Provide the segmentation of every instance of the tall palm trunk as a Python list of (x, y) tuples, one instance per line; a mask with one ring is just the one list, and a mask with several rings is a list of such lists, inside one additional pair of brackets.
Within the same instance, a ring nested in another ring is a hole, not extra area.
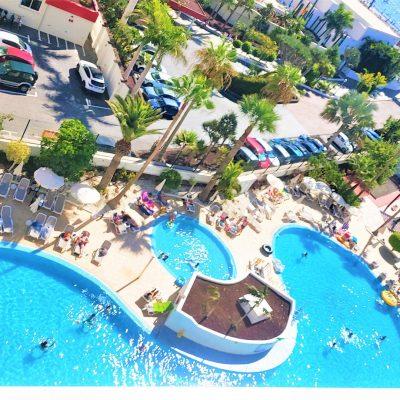
[(126, 23), (130, 15), (135, 8), (137, 3), (138, 3), (138, 0), (130, 0), (125, 8), (125, 9), (121, 18), (121, 22)]
[(142, 43), (136, 50), (132, 58), (129, 62), (123, 74), (124, 79), (128, 79), (133, 69), (133, 68), (137, 61), (140, 55), (140, 53), (143, 47)]
[(208, 22), (212, 20), (217, 14), (218, 16), (219, 11), (220, 11), (224, 4), (224, 1), (221, 1), (220, 5), (215, 9), (213, 11), (210, 16), (210, 18), (206, 21)]
[(234, 157), (239, 150), (244, 144), (247, 138), (253, 130), (254, 125), (249, 125), (246, 129), (242, 135), (236, 142), (232, 148), (222, 161), (220, 165), (215, 173), (209, 182), (199, 196), (199, 199), (204, 202), (208, 201), (211, 192), (217, 183), (224, 171), (226, 167), (229, 163)]
[(98, 186), (97, 187), (98, 190), (102, 190), (106, 188), (108, 186), (112, 179), (116, 171), (120, 164), (121, 160), (123, 156), (123, 153), (116, 150), (116, 152), (113, 157), (100, 182)]
[(158, 154), (161, 148), (171, 133), (174, 125), (177, 121), (183, 111), (182, 112), (182, 108), (176, 115), (171, 123), (163, 135), (160, 140), (158, 140), (157, 144), (154, 149), (138, 172), (134, 176), (134, 177), (130, 179), (121, 191), (112, 199), (108, 203), (110, 207), (115, 208), (117, 207), (122, 198), (129, 190), (140, 178), (150, 164), (155, 158)]
[(224, 25), (224, 29), (228, 27), (229, 20), (230, 20), (233, 15), (240, 6), (239, 4), (237, 5), (236, 5), (234, 9), (233, 9), (231, 13), (226, 20)]
[(215, 145), (215, 144), (213, 141), (208, 147), (203, 156), (200, 160), (195, 166), (195, 169), (197, 169), (206, 159)]
[(184, 103), (182, 106), (180, 111), (182, 111), (181, 117), (176, 125), (175, 125), (171, 134), (163, 146), (157, 158), (160, 162), (162, 159), (164, 155), (174, 138), (176, 134), (180, 128), (187, 115), (191, 109), (192, 107), (192, 103)]
[(139, 78), (136, 82), (131, 92), (131, 95), (134, 96), (137, 94), (144, 81), (146, 77), (146, 76), (151, 68), (154, 60), (155, 60), (158, 55), (158, 50), (157, 50), (151, 59), (147, 64), (145, 68), (142, 73), (141, 73)]
[(172, 163), (172, 164), (170, 168), (172, 169), (174, 167), (180, 156), (183, 152), (187, 145), (185, 144), (186, 145), (182, 146), (178, 152), (177, 156), (175, 158)]

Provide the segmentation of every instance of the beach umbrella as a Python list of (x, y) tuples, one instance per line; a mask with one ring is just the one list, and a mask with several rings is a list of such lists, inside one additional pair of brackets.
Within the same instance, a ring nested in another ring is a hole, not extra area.
[(34, 172), (34, 178), (39, 185), (46, 189), (51, 190), (56, 190), (60, 188), (64, 185), (64, 178), (54, 173), (50, 168), (42, 167), (41, 167)]
[(22, 173), (22, 171), (24, 163), (22, 162), (20, 163), (19, 163), (15, 169), (14, 168), (13, 174), (17, 176), (20, 176)]
[(99, 192), (94, 188), (91, 186), (87, 184), (80, 183), (76, 183), (71, 187), (70, 192), (72, 197), (73, 197), (81, 203), (84, 204), (92, 204), (96, 203), (100, 200), (101, 196)]
[(340, 206), (346, 206), (347, 204), (343, 198), (342, 196), (335, 192), (334, 191), (331, 195), (332, 200), (338, 204)]
[(165, 179), (159, 183), (155, 188), (155, 191), (160, 192), (163, 188), (166, 182), (166, 179)]
[(285, 185), (283, 181), (274, 175), (272, 174), (268, 174), (266, 178), (268, 183), (273, 187), (274, 187), (280, 191), (283, 191)]

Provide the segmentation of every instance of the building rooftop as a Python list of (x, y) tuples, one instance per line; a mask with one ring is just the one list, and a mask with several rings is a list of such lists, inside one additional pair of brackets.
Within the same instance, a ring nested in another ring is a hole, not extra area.
[[(197, 323), (221, 334), (227, 334), (232, 323), (240, 320), (245, 314), (241, 306), (238, 301), (239, 298), (249, 293), (248, 286), (253, 286), (260, 290), (264, 290), (265, 284), (253, 275), (249, 274), (242, 281), (231, 283), (220, 283), (197, 276), (194, 281), (188, 293), (182, 308), (182, 311), (194, 318)], [(237, 326), (236, 330), (230, 330), (229, 336), (247, 340), (268, 340), (279, 336), (285, 329), (287, 325), (291, 309), (291, 303), (286, 299), (270, 287), (267, 287), (267, 293), (265, 299), (273, 310), (270, 318), (251, 325), (247, 317), (242, 320)], [(204, 305), (208, 299), (208, 286), (213, 286), (217, 287), (220, 293), (220, 299), (215, 305), (215, 309), (208, 318), (204, 319)]]

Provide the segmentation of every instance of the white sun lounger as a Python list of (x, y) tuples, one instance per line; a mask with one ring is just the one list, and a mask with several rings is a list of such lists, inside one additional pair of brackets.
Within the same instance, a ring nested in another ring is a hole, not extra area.
[[(40, 234), (40, 230), (36, 230), (31, 225), (28, 230), (27, 236), (28, 236), (34, 239), (38, 239)], [(38, 213), (36, 216), (35, 220), (32, 222), (37, 222), (43, 226), (44, 226), (45, 222), (47, 218), (47, 215), (43, 213)]]
[(39, 237), (38, 239), (44, 242), (45, 242), (50, 238), (54, 231), (57, 221), (57, 217), (51, 215), (47, 218), (46, 222), (42, 228), (40, 232)]
[(8, 196), (13, 176), (11, 173), (5, 173), (2, 177), (0, 183), (0, 197), (6, 198)]
[[(111, 242), (107, 240), (105, 240), (100, 248), (97, 250), (96, 251), (93, 257), (93, 263), (98, 264), (96, 265), (101, 265), (102, 261), (107, 257), (108, 253), (109, 250), (111, 246)], [(102, 256), (99, 255), (100, 249), (102, 249), (106, 250), (106, 254)]]
[(4, 205), (1, 210), (1, 217), (3, 221), (3, 232), (6, 233), (13, 234), (13, 224), (12, 211), (12, 207), (7, 205)]
[(51, 191), (46, 192), (46, 196), (42, 205), (42, 207), (48, 210), (52, 210), (53, 206), (55, 201), (56, 193)]
[(63, 194), (58, 194), (54, 202), (52, 209), (53, 212), (57, 214), (62, 214), (64, 208), (66, 196)]
[(21, 202), (24, 202), (25, 198), (26, 198), (27, 194), (30, 184), (30, 180), (27, 178), (22, 178), (19, 182), (14, 194), (14, 200)]
[[(66, 250), (71, 247), (72, 241), (72, 236), (74, 232), (74, 227), (71, 225), (67, 225), (62, 233), (58, 239), (55, 247), (61, 252), (63, 252)], [(62, 236), (64, 233), (68, 233), (69, 231), (71, 234), (71, 239), (69, 240), (64, 240)]]

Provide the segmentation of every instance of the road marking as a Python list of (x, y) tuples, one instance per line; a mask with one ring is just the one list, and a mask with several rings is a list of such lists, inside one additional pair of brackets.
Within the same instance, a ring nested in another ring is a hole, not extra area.
[(70, 49), (68, 48), (68, 44), (67, 40), (65, 40), (66, 48), (66, 50)]
[(51, 45), (50, 37), (48, 33), (46, 33), (47, 37), (48, 41), (47, 39), (49, 45), (50, 43)]
[(39, 29), (38, 31), (38, 35), (39, 41), (42, 41), (41, 37), (41, 33)]
[(73, 43), (75, 49), (77, 52), (77, 48), (75, 43)]
[(56, 35), (56, 39), (57, 47), (59, 47), (59, 40), (57, 36)]
[(24, 35), (12, 32), (13, 31), (9, 31), (5, 29), (1, 29), (0, 27), (0, 31), (1, 31), (9, 33), (16, 35), (20, 37), (26, 38), (29, 42), (30, 40), (29, 35)]
[(27, 38), (29, 44), (30, 42), (30, 37), (28, 33)]
[(37, 92), (35, 90), (35, 93), (25, 93), (15, 92), (3, 89), (0, 89), (0, 92), (8, 94), (16, 95), (20, 96), (35, 97), (37, 98), (38, 96)]
[(92, 105), (91, 100), (87, 98), (85, 98), (86, 104), (84, 107), (91, 108), (95, 108), (107, 110), (111, 110), (110, 109), (109, 107), (105, 107), (101, 106)]
[(85, 51), (84, 46), (81, 46), (84, 57), (86, 57), (86, 55)]
[(85, 98), (86, 104), (89, 108), (91, 105), (91, 101), (87, 98)]

